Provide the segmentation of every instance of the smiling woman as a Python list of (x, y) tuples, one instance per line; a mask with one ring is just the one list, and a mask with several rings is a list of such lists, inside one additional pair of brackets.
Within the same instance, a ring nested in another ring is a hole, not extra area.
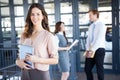
[[(58, 52), (57, 48), (58, 49), (55, 43), (54, 42), (54, 38), (53, 34), (49, 32), (48, 19), (47, 14), (44, 9), (43, 6), (37, 3), (34, 3), (30, 6), (26, 20), (26, 23), (24, 31), (21, 36), (20, 40), (20, 44), (25, 45), (32, 46), (34, 49), (34, 51), (32, 55), (27, 54), (25, 57), (25, 59), (18, 59), (17, 58), (16, 63), (21, 69), (22, 67), (22, 73), (21, 80), (50, 80), (49, 69), (49, 64), (57, 64), (58, 62)], [(29, 68), (32, 67), (24, 62), (28, 61), (34, 64), (34, 68), (33, 69)], [(21, 54), (20, 52), (19, 54)]]
[(43, 16), (41, 10), (40, 10), (37, 8), (33, 8), (31, 13), (31, 17), (30, 17), (32, 22), (34, 26), (40, 25), (41, 21), (42, 23)]

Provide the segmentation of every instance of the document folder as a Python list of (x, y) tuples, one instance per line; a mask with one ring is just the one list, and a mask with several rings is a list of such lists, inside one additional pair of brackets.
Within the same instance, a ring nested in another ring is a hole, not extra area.
[[(32, 46), (24, 45), (19, 45), (19, 55), (20, 59), (25, 59), (25, 56), (28, 54), (32, 55), (34, 52), (34, 48)], [(31, 68), (33, 68), (33, 63), (26, 61), (27, 64), (31, 65)]]

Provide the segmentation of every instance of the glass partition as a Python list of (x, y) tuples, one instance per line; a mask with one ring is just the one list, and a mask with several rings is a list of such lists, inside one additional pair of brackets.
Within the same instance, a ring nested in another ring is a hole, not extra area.
[(80, 14), (79, 17), (79, 24), (81, 25), (85, 25), (89, 23), (90, 21), (89, 22), (89, 17), (88, 13), (84, 13), (86, 14)]
[(23, 6), (15, 6), (14, 9), (15, 16), (23, 16), (24, 15)]
[(65, 15), (61, 15), (61, 21), (62, 21), (67, 25), (72, 25), (73, 23), (72, 14), (63, 14)]
[(100, 5), (102, 6), (97, 9), (100, 11), (111, 11), (112, 9), (112, 7), (110, 7), (111, 5), (110, 3), (109, 6), (104, 6)]
[(6, 48), (8, 47), (10, 47), (12, 46), (7, 44), (11, 43), (11, 22), (10, 17), (5, 17), (7, 18), (3, 18), (1, 19), (2, 27), (2, 33), (4, 45), (2, 46)]
[(10, 17), (4, 17), (6, 18), (1, 18), (2, 29), (4, 29), (2, 31), (6, 30), (6, 28), (10, 28), (11, 26), (11, 24)]
[(44, 4), (44, 7), (47, 13), (48, 14), (55, 13), (54, 8), (54, 3), (50, 3), (48, 4)]
[(9, 2), (9, 0), (0, 0), (0, 6), (8, 6)]
[(110, 12), (100, 12), (100, 17), (99, 18), (103, 23), (108, 24), (112, 24), (112, 13)]
[(31, 3), (32, 3), (33, 0), (28, 0), (29, 5)]
[(2, 7), (1, 10), (1, 16), (10, 16), (10, 12), (9, 7)]
[(23, 4), (23, 0), (14, 0), (14, 4)]
[(28, 2), (29, 4), (34, 3), (38, 3), (38, 0), (28, 0)]
[(73, 37), (73, 27), (70, 27), (65, 25), (66, 35), (68, 37)]
[(16, 17), (15, 20), (15, 25), (16, 29), (18, 27), (24, 27), (25, 24), (24, 17)]
[(50, 25), (55, 25), (55, 16), (53, 15), (48, 15), (49, 26)]
[(90, 7), (89, 0), (81, 0), (77, 3), (79, 3), (78, 6), (79, 12), (85, 12), (89, 11), (89, 5)]
[(45, 2), (53, 2), (55, 0), (42, 0)]
[(72, 13), (72, 6), (70, 2), (65, 2), (67, 3), (61, 3), (60, 8), (61, 13)]
[[(47, 11), (48, 16), (48, 20), (50, 27), (50, 31), (53, 32), (54, 32), (55, 18), (55, 5), (53, 1), (55, 0), (44, 0), (43, 3), (44, 1), (44, 6), (46, 13)], [(50, 3), (49, 4), (49, 2), (50, 2)]]

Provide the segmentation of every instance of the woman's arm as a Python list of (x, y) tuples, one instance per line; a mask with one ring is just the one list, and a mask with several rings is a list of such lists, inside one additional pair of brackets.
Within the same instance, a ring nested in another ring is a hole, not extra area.
[(30, 61), (35, 63), (46, 64), (57, 64), (58, 62), (58, 58), (53, 57), (47, 58), (43, 58), (33, 55), (27, 55), (26, 58), (27, 61)]
[(68, 46), (66, 47), (59, 47), (58, 49), (59, 51), (64, 50), (69, 50), (71, 48)]

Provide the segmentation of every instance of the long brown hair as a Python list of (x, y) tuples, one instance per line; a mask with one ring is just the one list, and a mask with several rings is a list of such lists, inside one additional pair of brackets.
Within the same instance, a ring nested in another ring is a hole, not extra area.
[[(55, 24), (55, 29), (54, 34), (55, 34), (61, 31), (61, 24), (63, 24), (65, 23), (60, 21)], [(68, 45), (68, 39), (67, 39), (65, 31), (63, 31), (63, 34), (67, 42)]]
[(35, 8), (36, 8), (40, 9), (44, 18), (42, 21), (42, 26), (45, 30), (49, 31), (48, 21), (48, 17), (46, 12), (44, 8), (41, 4), (37, 3), (33, 3), (30, 7), (28, 11), (28, 12), (26, 20), (25, 28), (23, 34), (24, 37), (27, 38), (31, 37), (32, 33), (34, 29), (33, 24), (30, 18), (32, 9)]

